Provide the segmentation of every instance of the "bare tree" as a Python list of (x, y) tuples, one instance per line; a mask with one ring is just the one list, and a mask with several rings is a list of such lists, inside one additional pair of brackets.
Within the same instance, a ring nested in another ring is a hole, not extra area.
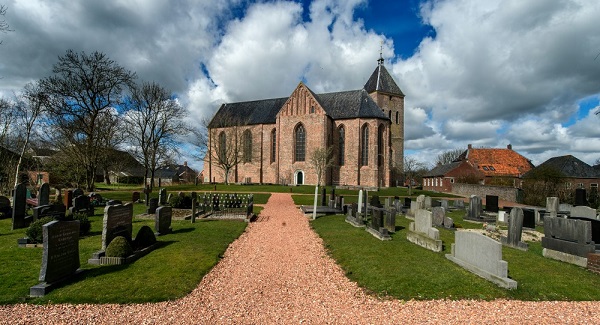
[[(1, 19), (3, 20), (0, 20), (0, 32), (6, 33), (7, 32), (12, 31), (8, 23), (5, 19)], [(0, 16), (5, 16), (8, 8), (4, 5), (0, 5)], [(3, 41), (0, 41), (0, 45), (2, 42)]]
[(104, 111), (99, 115), (98, 124), (102, 126), (99, 128), (103, 131), (98, 134), (100, 151), (98, 163), (99, 168), (102, 170), (105, 184), (111, 184), (109, 174), (109, 170), (113, 167), (118, 166), (122, 163), (117, 154), (119, 145), (121, 145), (125, 138), (125, 132), (122, 131), (126, 128), (116, 109), (109, 109)]
[(11, 125), (13, 125), (15, 118), (14, 109), (14, 105), (9, 101), (3, 98), (0, 98), (0, 146), (6, 146), (7, 142), (11, 129)]
[(38, 118), (44, 111), (44, 107), (47, 101), (47, 97), (40, 88), (38, 84), (32, 84), (30, 83), (25, 86), (22, 94), (17, 97), (17, 101), (15, 106), (18, 124), (21, 130), (20, 134), (23, 141), (18, 161), (15, 169), (15, 187), (19, 182), (20, 178), (19, 175), (25, 153), (29, 144), (33, 128)]
[(404, 157), (404, 178), (408, 183), (409, 195), (412, 195), (412, 188), (413, 184), (418, 176), (427, 168), (425, 164), (419, 161), (412, 157)]
[(70, 153), (70, 157), (83, 166), (86, 172), (86, 189), (91, 192), (94, 188), (94, 182), (99, 159), (102, 153), (102, 140), (99, 134), (106, 134), (108, 125), (101, 123), (104, 116), (104, 112), (121, 104), (124, 89), (128, 86), (132, 85), (136, 75), (122, 67), (102, 53), (94, 52), (88, 55), (84, 52), (77, 53), (69, 49), (64, 56), (60, 56), (53, 68), (54, 75), (41, 80), (40, 85), (48, 96), (49, 124), (54, 129), (50, 132), (52, 144), (60, 149)]
[(131, 104), (125, 120), (127, 125), (126, 129), (133, 147), (131, 151), (132, 155), (142, 162), (145, 169), (145, 185), (147, 185), (146, 180), (150, 178), (150, 187), (154, 188), (154, 178), (155, 172), (162, 162), (174, 153), (178, 144), (177, 137), (188, 133), (189, 128), (183, 121), (186, 111), (172, 96), (170, 92), (155, 82), (150, 83), (145, 82), (140, 86), (133, 87)]
[(325, 175), (327, 169), (333, 165), (332, 155), (333, 151), (333, 146), (330, 146), (326, 148), (320, 147), (322, 148), (315, 148), (312, 153), (310, 157), (310, 162), (312, 166), (315, 170), (317, 177), (317, 185), (320, 186), (322, 185), (321, 182)]
[(229, 184), (229, 175), (231, 170), (240, 163), (242, 162), (243, 148), (241, 141), (241, 129), (237, 126), (220, 129), (208, 129), (209, 134), (208, 145), (208, 152), (210, 161), (218, 166), (222, 170), (225, 184)]
[(439, 165), (444, 165), (449, 164), (456, 161), (465, 150), (458, 148), (454, 148), (456, 149), (451, 149), (443, 152), (438, 155), (436, 159), (436, 164)]

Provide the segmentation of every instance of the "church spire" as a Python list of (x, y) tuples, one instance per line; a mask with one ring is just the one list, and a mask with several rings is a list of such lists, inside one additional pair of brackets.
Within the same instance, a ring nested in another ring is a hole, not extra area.
[(378, 61), (378, 65), (380, 66), (384, 64), (384, 60), (382, 55), (383, 45), (383, 41), (381, 41), (380, 50), (380, 58), (376, 61)]

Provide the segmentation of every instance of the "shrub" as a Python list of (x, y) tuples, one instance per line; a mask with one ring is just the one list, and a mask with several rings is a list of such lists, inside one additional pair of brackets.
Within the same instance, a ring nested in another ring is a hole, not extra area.
[(169, 201), (169, 205), (174, 208), (181, 208), (179, 209), (187, 208), (191, 208), (191, 201), (192, 201), (190, 196), (187, 196), (181, 197), (177, 195), (173, 195)]
[(154, 233), (150, 227), (146, 225), (141, 227), (136, 236), (134, 242), (134, 247), (137, 249), (142, 249), (150, 246), (156, 243), (156, 238)]
[(91, 223), (88, 218), (88, 216), (84, 213), (78, 212), (80, 213), (75, 213), (73, 216), (73, 220), (79, 220), (80, 224), (80, 236), (84, 236), (89, 234), (91, 227)]
[(130, 244), (126, 238), (122, 236), (117, 236), (110, 242), (105, 252), (107, 257), (125, 257), (129, 256), (134, 252)]
[(42, 226), (47, 223), (54, 221), (54, 218), (50, 217), (44, 217), (32, 223), (26, 231), (26, 236), (35, 243), (42, 243), (43, 241), (43, 230)]

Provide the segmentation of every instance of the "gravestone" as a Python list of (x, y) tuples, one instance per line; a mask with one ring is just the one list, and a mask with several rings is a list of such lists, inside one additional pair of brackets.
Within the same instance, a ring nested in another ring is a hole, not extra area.
[(528, 249), (528, 244), (522, 241), (521, 242), (524, 216), (523, 209), (516, 207), (511, 210), (508, 221), (508, 234), (506, 237), (502, 236), (500, 237), (500, 241), (503, 245), (512, 247), (520, 250), (527, 251)]
[(550, 217), (557, 217), (558, 212), (560, 211), (559, 198), (557, 197), (547, 197), (546, 200), (546, 210), (549, 214)]
[(379, 196), (375, 195), (374, 194), (371, 198), (370, 204), (372, 208), (373, 207), (381, 208), (383, 207), (381, 203), (380, 204)]
[(73, 202), (72, 201), (74, 197), (73, 192), (72, 190), (65, 190), (65, 194), (63, 198), (63, 202), (67, 210), (73, 206)]
[(370, 207), (371, 212), (372, 216), (370, 225), (365, 229), (375, 237), (381, 240), (391, 240), (391, 237), (389, 235), (388, 229), (384, 227), (384, 219), (383, 214), (384, 208)]
[(62, 205), (46, 205), (40, 206), (33, 208), (33, 220), (35, 221), (45, 217), (52, 217), (56, 220), (64, 220), (66, 213), (66, 208)]
[(432, 198), (428, 196), (425, 196), (424, 203), (424, 208), (427, 209), (431, 209), (432, 207)]
[(45, 184), (42, 184), (38, 192), (38, 206), (43, 205), (48, 205), (50, 202), (50, 187), (48, 183), (43, 183)]
[(496, 223), (506, 223), (508, 220), (506, 216), (507, 215), (506, 211), (501, 211), (503, 210), (499, 211), (498, 210), (498, 214), (497, 218)]
[(43, 296), (51, 290), (55, 283), (67, 279), (76, 274), (80, 266), (79, 245), (79, 232), (80, 224), (78, 220), (73, 221), (52, 221), (42, 226), (44, 240), (43, 247), (42, 264), (39, 279), (41, 283), (30, 288), (30, 295), (36, 297)]
[(25, 219), (26, 213), (26, 199), (27, 191), (25, 183), (20, 183), (15, 187), (13, 197), (12, 222), (12, 230), (20, 229), (27, 227)]
[(592, 239), (592, 228), (591, 221), (587, 221), (574, 219), (566, 219), (558, 217), (544, 217), (544, 237), (542, 238), (543, 256), (563, 261), (585, 267), (587, 266), (587, 254), (595, 252), (596, 246)]
[(475, 232), (465, 231), (457, 231), (455, 234), (455, 242), (451, 246), (451, 254), (444, 255), (450, 260), (471, 272), (490, 281), (495, 283), (501, 287), (509, 289), (517, 289), (517, 282), (508, 278), (508, 263), (502, 259), (502, 245), (491, 238)]
[(441, 201), (439, 200), (433, 200), (432, 198), (431, 205), (432, 208), (437, 207), (441, 207), (442, 205)]
[(448, 229), (450, 229), (454, 227), (454, 223), (452, 218), (450, 217), (444, 217), (444, 227)]
[(447, 211), (449, 210), (449, 205), (448, 200), (444, 200), (446, 199), (440, 201), (440, 206), (444, 208), (446, 212)]
[(358, 203), (357, 213), (360, 214), (362, 214), (363, 210), (363, 191), (361, 190), (359, 190)]
[(145, 196), (145, 205), (148, 206), (149, 204), (150, 199), (150, 195), (152, 192), (152, 190), (149, 185), (146, 185), (146, 186), (143, 191), (143, 192)]
[(535, 215), (536, 211), (534, 209), (526, 208), (522, 208), (524, 217), (523, 220), (523, 227), (534, 229), (536, 225), (535, 219)]
[(571, 209), (570, 217), (577, 217), (593, 219), (597, 219), (597, 216), (596, 209), (591, 208), (586, 206), (576, 206)]
[(390, 209), (391, 205), (391, 199), (390, 197), (386, 197), (384, 200), (384, 208), (386, 209)]
[[(197, 199), (196, 197), (192, 197), (192, 210), (191, 219), (191, 223), (195, 223), (197, 208)], [(194, 191), (193, 193), (195, 193)]]
[(482, 209), (481, 198), (473, 194), (470, 198), (469, 207), (467, 211), (467, 215), (466, 218), (472, 220), (480, 220), (482, 219), (481, 215)]
[(573, 207), (571, 204), (564, 203), (560, 203), (559, 206), (559, 211), (562, 212), (566, 212), (570, 213), (570, 212)]
[(132, 203), (128, 203), (124, 205), (105, 206), (104, 212), (102, 238), (102, 250), (104, 251), (110, 242), (117, 236), (122, 236), (131, 242), (132, 238), (133, 205)]
[(167, 196), (167, 202), (164, 204), (170, 204), (172, 197), (172, 193), (169, 193)]
[(75, 197), (84, 195), (84, 191), (80, 188), (77, 188), (73, 190), (73, 196)]
[(498, 196), (492, 195), (486, 195), (486, 206), (485, 210), (489, 212), (496, 212), (496, 214), (499, 210), (498, 201)]
[(588, 205), (586, 193), (586, 190), (582, 188), (578, 188), (575, 192), (575, 206), (586, 206)]
[(409, 197), (405, 197), (404, 199), (404, 203), (403, 206), (406, 207), (410, 207), (411, 205), (411, 199)]
[(445, 209), (442, 207), (433, 207), (431, 213), (432, 211), (432, 223), (434, 227), (438, 227), (443, 226), (444, 222), (445, 214)]
[(156, 210), (158, 207), (159, 203), (159, 199), (157, 198), (151, 198), (149, 201), (147, 211), (146, 213), (149, 214), (155, 214)]
[(425, 195), (419, 195), (416, 199), (417, 205), (417, 209), (425, 209)]
[(321, 199), (321, 206), (327, 206), (327, 202), (326, 193), (327, 192), (325, 187), (322, 188)]
[(427, 210), (420, 209), (416, 211), (415, 220), (409, 224), (409, 230), (407, 233), (407, 240), (420, 246), (439, 253), (443, 247), (442, 242), (439, 238), (439, 230), (432, 227), (432, 212)]
[(172, 208), (167, 206), (162, 206), (156, 209), (155, 218), (155, 230), (157, 236), (164, 235), (172, 232), (171, 226), (172, 216)]
[(383, 212), (384, 218), (384, 228), (386, 228), (387, 229), (389, 233), (395, 233), (396, 225), (396, 210), (393, 208), (389, 209), (385, 209)]
[(123, 204), (121, 200), (110, 200), (105, 204), (108, 205), (119, 205)]
[(94, 208), (91, 204), (89, 197), (84, 195), (75, 196), (73, 200), (73, 205), (70, 209), (70, 210), (72, 214), (77, 213), (86, 213), (88, 217), (89, 216), (93, 216), (94, 212)]
[(465, 209), (464, 201), (462, 200), (457, 200), (459, 199), (455, 200), (454, 201), (454, 208), (457, 209)]
[(418, 209), (419, 203), (416, 201), (411, 201), (410, 206), (410, 208), (407, 214), (407, 216), (411, 217), (415, 218), (414, 217), (416, 213), (419, 209), (419, 207)]
[(60, 189), (56, 188), (55, 191), (55, 197), (56, 195), (55, 201), (58, 202), (63, 202), (62, 191)]
[(0, 196), (0, 213), (3, 213), (3, 218), (8, 218), (12, 216), (12, 209), (11, 204), (9, 198), (8, 198), (4, 196)]
[(140, 197), (140, 192), (135, 191), (135, 192), (132, 193), (132, 202), (135, 203), (139, 201)]

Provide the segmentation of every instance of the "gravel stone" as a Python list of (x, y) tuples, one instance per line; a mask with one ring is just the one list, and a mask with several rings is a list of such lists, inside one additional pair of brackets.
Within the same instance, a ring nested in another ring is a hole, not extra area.
[(531, 324), (551, 323), (574, 324), (600, 324), (600, 302), (528, 302), (499, 299), (494, 301), (461, 300), (405, 301), (378, 298), (367, 294), (354, 283), (347, 279), (339, 266), (328, 256), (321, 239), (311, 230), (307, 219), (294, 205), (290, 194), (273, 194), (256, 222), (249, 224), (246, 232), (230, 245), (224, 257), (188, 296), (178, 300), (149, 304), (79, 304), (36, 305), (22, 304), (0, 306), (0, 324), (405, 324), (425, 323), (438, 324)]

